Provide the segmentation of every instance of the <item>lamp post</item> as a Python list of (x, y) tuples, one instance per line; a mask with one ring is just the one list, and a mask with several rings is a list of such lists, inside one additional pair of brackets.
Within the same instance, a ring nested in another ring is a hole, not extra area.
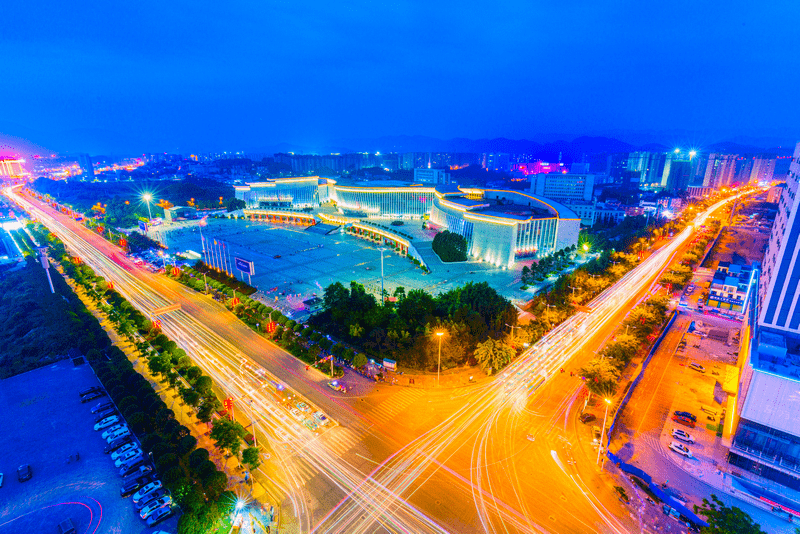
[(146, 203), (148, 208), (148, 214), (149, 218), (148, 223), (148, 230), (149, 232), (150, 224), (152, 221), (152, 216), (151, 212), (150, 203), (152, 200), (152, 194), (148, 193), (144, 193), (142, 196), (142, 201), (143, 199)]
[(437, 378), (437, 388), (440, 384), (440, 376), (441, 358), (441, 354), (442, 340), (444, 332), (440, 331), (435, 333), (439, 339), (438, 348), (438, 355)]
[(385, 305), (384, 292), (384, 252), (386, 248), (382, 246), (379, 248), (381, 255), (381, 290), (380, 299), (381, 305)]
[[(605, 413), (601, 433), (600, 443), (598, 445), (598, 453), (597, 457), (596, 464), (600, 464), (600, 457), (601, 451), (603, 447), (603, 443), (605, 434), (606, 423), (608, 412), (609, 407), (611, 403), (611, 400), (607, 398), (604, 398), (606, 405)], [(602, 471), (602, 465), (601, 468)]]

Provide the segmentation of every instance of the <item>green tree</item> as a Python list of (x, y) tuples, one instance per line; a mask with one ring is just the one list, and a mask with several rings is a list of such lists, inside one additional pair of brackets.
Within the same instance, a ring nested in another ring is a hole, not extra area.
[(604, 397), (612, 396), (616, 391), (619, 378), (619, 372), (608, 358), (595, 358), (589, 362), (580, 371), (581, 376), (585, 379), (586, 388), (592, 393)]
[(229, 451), (232, 455), (238, 455), (245, 432), (244, 428), (238, 423), (227, 418), (221, 418), (214, 422), (210, 435), (211, 438), (215, 440), (218, 446)]
[(458, 262), (467, 260), (467, 243), (465, 238), (458, 234), (446, 230), (439, 233), (434, 237), (432, 245), (433, 251), (440, 257), (443, 262)]
[(702, 529), (701, 532), (705, 534), (766, 534), (760, 527), (749, 515), (737, 507), (729, 507), (719, 500), (716, 495), (711, 494), (711, 502), (704, 498), (702, 506), (694, 505), (694, 512), (698, 515), (705, 517), (709, 526)]
[(368, 362), (367, 357), (363, 353), (359, 353), (353, 356), (352, 362), (352, 366), (357, 369), (365, 366)]
[(261, 463), (260, 458), (259, 451), (257, 447), (247, 447), (242, 452), (242, 462), (247, 465), (248, 465), (251, 471), (257, 469)]
[(513, 359), (515, 352), (513, 348), (505, 343), (488, 337), (484, 342), (477, 344), (474, 355), (480, 366), (485, 370), (492, 372), (497, 372), (506, 366)]

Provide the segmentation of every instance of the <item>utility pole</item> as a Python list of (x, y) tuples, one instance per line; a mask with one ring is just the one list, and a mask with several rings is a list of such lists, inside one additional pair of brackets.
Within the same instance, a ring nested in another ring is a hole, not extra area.
[(442, 338), (445, 332), (435, 332), (439, 340), (438, 347), (438, 356), (437, 377), (437, 387), (439, 387), (440, 383), (441, 356)]
[(601, 430), (601, 435), (600, 442), (598, 445), (598, 453), (596, 461), (596, 465), (600, 463), (600, 457), (601, 451), (603, 447), (603, 443), (605, 435), (606, 422), (608, 413), (608, 410), (611, 403), (611, 399), (605, 398), (604, 400), (606, 404), (606, 408), (603, 422), (603, 426)]
[(384, 294), (384, 255), (385, 247), (381, 246), (379, 249), (381, 253), (381, 289), (380, 300), (382, 306), (385, 303)]
[(51, 293), (55, 293), (53, 284), (49, 270), (49, 260), (46, 254), (47, 247), (37, 247), (37, 251), (39, 252), (40, 256), (40, 261), (47, 275), (48, 281), (51, 289)]

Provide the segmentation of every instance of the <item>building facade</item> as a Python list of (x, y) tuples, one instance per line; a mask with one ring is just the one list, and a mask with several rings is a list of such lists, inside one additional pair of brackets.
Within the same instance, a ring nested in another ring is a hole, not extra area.
[(302, 208), (320, 206), (320, 200), (319, 189), (320, 179), (317, 175), (309, 177), (295, 177), (270, 179), (266, 181), (249, 183), (242, 186), (234, 186), (236, 198), (244, 201), (247, 208), (264, 208), (281, 207)]
[(800, 215), (795, 198), (800, 178), (800, 143), (795, 150), (787, 180), (787, 188), (782, 194), (759, 281), (758, 296), (748, 310), (742, 336), (741, 369), (737, 410), (730, 422), (733, 432), (728, 460), (732, 465), (800, 491), (800, 366), (800, 239)]
[(551, 173), (549, 174), (539, 174), (531, 175), (531, 194), (550, 199), (563, 204), (591, 201), (593, 197), (594, 181), (594, 174)]

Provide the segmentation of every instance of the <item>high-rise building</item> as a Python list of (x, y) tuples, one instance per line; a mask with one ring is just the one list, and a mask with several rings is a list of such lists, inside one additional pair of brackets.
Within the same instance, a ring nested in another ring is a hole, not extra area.
[(800, 144), (797, 144), (789, 171), (786, 188), (781, 196), (763, 264), (762, 274), (758, 282), (758, 298), (750, 304), (741, 336), (741, 374), (734, 412), (728, 415), (723, 438), (733, 432), (728, 459), (735, 466), (800, 491), (800, 346), (800, 238), (800, 210), (796, 198), (800, 176)]
[(92, 162), (90, 156), (87, 154), (78, 154), (78, 163), (82, 171), (82, 173), (86, 177), (82, 179), (94, 180), (94, 170)]
[(482, 159), (482, 164), (484, 169), (489, 170), (503, 172), (508, 172), (510, 169), (510, 155), (507, 153), (484, 153)]
[(689, 153), (676, 148), (675, 152), (665, 154), (665, 161), (659, 185), (659, 188), (664, 191), (677, 192), (685, 191), (688, 186), (691, 177), (692, 165)]
[(776, 158), (768, 158), (759, 156), (754, 159), (753, 162), (748, 182), (753, 183), (763, 183), (768, 184), (773, 180), (776, 162)]
[(703, 182), (703, 186), (708, 186), (717, 189), (727, 186), (734, 182), (736, 166), (737, 155), (729, 154), (719, 154), (713, 153), (709, 154)]
[(27, 175), (24, 166), (25, 160), (20, 158), (0, 158), (0, 177), (5, 178), (19, 178)]

